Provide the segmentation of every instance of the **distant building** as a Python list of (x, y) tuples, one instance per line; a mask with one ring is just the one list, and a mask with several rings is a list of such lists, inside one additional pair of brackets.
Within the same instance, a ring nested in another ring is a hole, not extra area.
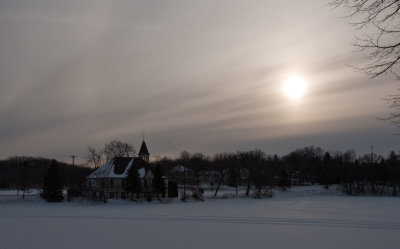
[[(126, 178), (131, 167), (137, 167), (140, 176), (142, 191), (138, 196), (145, 197), (159, 195), (159, 193), (154, 193), (153, 188), (153, 181), (154, 175), (149, 163), (149, 153), (145, 141), (143, 141), (139, 152), (138, 157), (116, 157), (111, 160), (96, 170), (86, 178), (86, 197), (100, 200), (112, 198), (119, 199), (132, 198), (125, 190), (126, 184)], [(166, 191), (165, 196), (168, 196), (167, 189), (168, 191), (168, 178), (164, 177), (164, 182)]]

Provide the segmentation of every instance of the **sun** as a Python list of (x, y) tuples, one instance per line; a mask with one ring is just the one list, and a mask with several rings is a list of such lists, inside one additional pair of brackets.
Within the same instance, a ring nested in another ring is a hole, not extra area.
[(293, 76), (289, 78), (285, 81), (285, 82), (282, 89), (286, 96), (290, 98), (291, 99), (296, 100), (300, 98), (305, 94), (307, 86), (307, 84), (306, 80), (298, 76)]

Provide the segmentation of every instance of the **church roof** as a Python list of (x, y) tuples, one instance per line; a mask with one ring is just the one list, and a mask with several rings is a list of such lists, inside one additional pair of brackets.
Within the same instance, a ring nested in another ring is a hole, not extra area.
[(143, 141), (140, 148), (138, 155), (150, 155), (147, 148), (145, 141), (143, 139)]
[(133, 163), (129, 162), (133, 159), (130, 157), (116, 157), (113, 159), (114, 169), (114, 173), (119, 175), (120, 174), (124, 173), (128, 165)]
[(138, 168), (139, 172), (141, 178), (143, 178), (149, 168), (147, 164), (143, 159), (136, 157), (115, 157), (89, 175), (88, 178), (126, 178), (129, 170), (133, 166)]

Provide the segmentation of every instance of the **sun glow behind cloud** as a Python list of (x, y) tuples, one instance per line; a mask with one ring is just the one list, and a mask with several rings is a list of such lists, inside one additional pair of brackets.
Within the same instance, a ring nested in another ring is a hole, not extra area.
[(285, 95), (294, 100), (298, 100), (300, 98), (305, 94), (307, 87), (307, 83), (305, 79), (296, 75), (294, 75), (287, 79), (283, 85), (282, 89), (285, 94)]

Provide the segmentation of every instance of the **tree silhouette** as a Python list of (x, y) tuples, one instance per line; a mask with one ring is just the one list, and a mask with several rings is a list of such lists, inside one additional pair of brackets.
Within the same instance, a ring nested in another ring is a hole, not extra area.
[(162, 197), (165, 197), (166, 187), (165, 189), (164, 178), (164, 174), (162, 169), (160, 165), (157, 165), (154, 170), (153, 175), (154, 173), (153, 184), (153, 191), (154, 193), (161, 194)]
[[(352, 24), (365, 35), (360, 36), (356, 36), (356, 40), (353, 45), (359, 51), (367, 52), (369, 61), (366, 65), (354, 67), (371, 77), (375, 77), (386, 74), (393, 74), (400, 80), (399, 68), (400, 64), (400, 5), (399, 0), (332, 0), (331, 5), (335, 7), (341, 6), (349, 9), (350, 13), (349, 17), (353, 20)], [(387, 96), (386, 100), (394, 111), (386, 117), (381, 119), (391, 121), (395, 126), (400, 126), (400, 93)]]
[(131, 144), (116, 140), (114, 140), (104, 145), (103, 152), (107, 161), (108, 161), (115, 157), (127, 157), (131, 155), (132, 154), (136, 153), (135, 149)]
[(133, 166), (131, 166), (131, 167), (128, 171), (128, 175), (126, 179), (126, 191), (131, 194), (131, 198), (133, 201), (134, 196), (138, 197), (140, 192), (142, 192), (140, 175), (137, 168)]
[(58, 165), (57, 161), (53, 159), (50, 164), (47, 170), (44, 180), (43, 186), (43, 190), (41, 195), (46, 201), (51, 202), (59, 202), (63, 200), (64, 199), (62, 191), (62, 187), (63, 187), (59, 179), (58, 172)]

